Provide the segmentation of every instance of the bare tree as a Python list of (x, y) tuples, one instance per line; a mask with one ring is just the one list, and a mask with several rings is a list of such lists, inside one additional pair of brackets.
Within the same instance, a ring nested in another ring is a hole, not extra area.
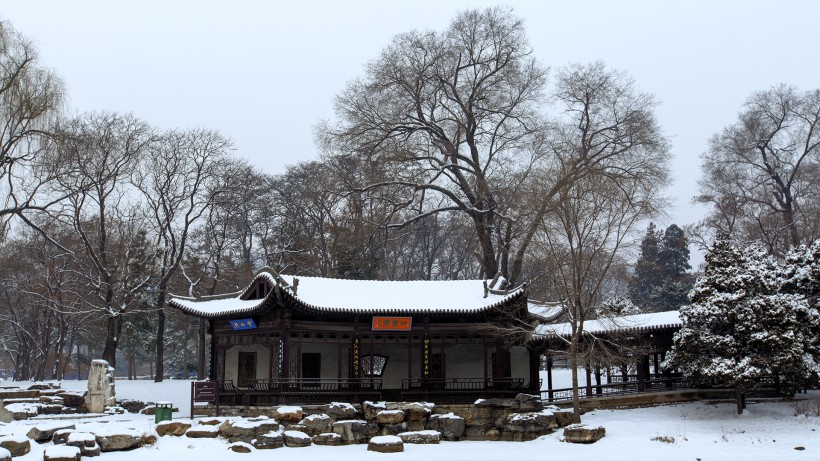
[(87, 114), (65, 124), (59, 132), (59, 148), (65, 164), (58, 179), (60, 192), (69, 197), (59, 217), (72, 226), (80, 241), (82, 250), (76, 253), (77, 270), (86, 278), (88, 303), (102, 311), (106, 324), (105, 347), (102, 356), (112, 366), (116, 366), (116, 353), (122, 326), (122, 316), (127, 310), (134, 294), (147, 280), (128, 280), (128, 263), (130, 243), (139, 233), (140, 227), (135, 210), (134, 198), (127, 181), (154, 138), (152, 128), (130, 115), (106, 114)]
[(160, 137), (151, 147), (133, 177), (135, 186), (142, 192), (150, 231), (157, 251), (156, 280), (154, 291), (155, 306), (158, 317), (157, 329), (155, 381), (162, 382), (164, 375), (165, 305), (170, 280), (176, 273), (187, 250), (188, 240), (195, 223), (208, 212), (216, 196), (223, 191), (223, 184), (219, 179), (224, 172), (225, 160), (231, 145), (230, 141), (213, 131), (193, 130), (182, 132), (172, 131)]
[[(367, 66), (366, 78), (352, 82), (335, 102), (339, 125), (320, 130), (326, 149), (339, 155), (351, 153), (362, 158), (364, 162), (382, 164), (390, 176), (359, 189), (365, 192), (387, 187), (403, 190), (401, 209), (415, 211), (387, 225), (397, 228), (441, 212), (456, 212), (471, 220), (479, 247), (478, 260), (487, 279), (501, 271), (513, 285), (520, 279), (527, 250), (543, 218), (553, 210), (557, 193), (590, 171), (617, 167), (617, 158), (634, 150), (665, 153), (668, 147), (653, 118), (654, 98), (635, 91), (630, 82), (600, 64), (572, 67), (560, 75), (555, 98), (578, 120), (586, 144), (570, 150), (554, 143), (542, 112), (546, 105), (546, 71), (533, 57), (525, 36), (522, 21), (505, 9), (460, 12), (445, 32), (411, 32), (396, 36), (380, 57)], [(550, 169), (553, 175), (534, 177), (534, 171)], [(595, 111), (574, 114), (583, 103)], [(594, 73), (605, 90), (590, 85)]]
[(30, 41), (15, 31), (7, 21), (0, 21), (0, 238), (12, 216), (23, 216), (24, 212), (31, 210), (43, 210), (63, 199), (59, 195), (55, 197), (42, 192), (56, 177), (56, 170), (45, 152), (49, 145), (48, 132), (58, 113), (63, 101), (63, 84), (53, 71), (42, 67), (35, 48)]
[(702, 177), (699, 183), (700, 194), (694, 200), (712, 208), (711, 213), (700, 226), (701, 230), (726, 233), (742, 241), (758, 240), (764, 242), (771, 253), (782, 256), (788, 248), (810, 241), (820, 235), (820, 129), (820, 89), (801, 92), (793, 87), (781, 85), (754, 94), (749, 98), (739, 114), (737, 122), (725, 128), (711, 139), (708, 150), (703, 156)]
[[(584, 337), (584, 322), (598, 315), (598, 308), (603, 300), (612, 294), (606, 285), (623, 261), (623, 252), (643, 220), (655, 214), (667, 204), (659, 194), (668, 181), (668, 157), (663, 139), (658, 134), (651, 112), (645, 110), (652, 105), (650, 96), (632, 94), (632, 81), (621, 73), (606, 70), (600, 63), (589, 66), (571, 66), (559, 73), (557, 97), (565, 106), (565, 119), (555, 127), (553, 146), (557, 157), (570, 160), (564, 168), (575, 171), (579, 161), (592, 156), (597, 158), (585, 174), (565, 183), (554, 195), (553, 213), (543, 214), (541, 231), (538, 236), (543, 242), (551, 271), (552, 292), (562, 299), (566, 317), (571, 327), (569, 348), (573, 379), (574, 420), (580, 422), (577, 369), (581, 360), (581, 344)], [(556, 174), (552, 168), (541, 172), (547, 178)]]

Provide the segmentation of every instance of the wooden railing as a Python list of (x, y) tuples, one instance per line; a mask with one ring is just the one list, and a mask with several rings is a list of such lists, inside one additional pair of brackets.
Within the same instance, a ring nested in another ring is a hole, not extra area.
[(311, 393), (346, 392), (362, 390), (375, 391), (381, 390), (383, 381), (379, 378), (368, 378), (315, 379), (307, 378), (286, 378), (249, 380), (248, 387), (251, 392), (271, 393), (275, 394), (284, 393)]
[(512, 378), (507, 377), (503, 378), (424, 378), (402, 379), (402, 390), (424, 389), (456, 391), (508, 390), (513, 389), (522, 389), (524, 385), (524, 378)]
[(308, 402), (329, 401), (334, 398), (349, 398), (358, 397), (378, 400), (381, 396), (382, 382), (380, 378), (360, 378), (322, 379), (294, 378), (263, 379), (249, 380), (247, 387), (238, 387), (229, 380), (220, 382), (219, 400), (224, 404), (241, 405), (253, 405), (283, 403), (295, 401)]
[[(681, 377), (669, 377), (667, 378), (658, 378), (646, 380), (642, 382), (635, 380), (631, 380), (624, 382), (616, 382), (607, 384), (586, 386), (579, 386), (578, 391), (580, 399), (584, 399), (649, 392), (655, 392), (676, 390), (689, 388)], [(558, 389), (541, 390), (541, 395), (542, 399), (549, 402), (559, 402), (571, 400), (573, 395), (573, 388), (562, 388)]]

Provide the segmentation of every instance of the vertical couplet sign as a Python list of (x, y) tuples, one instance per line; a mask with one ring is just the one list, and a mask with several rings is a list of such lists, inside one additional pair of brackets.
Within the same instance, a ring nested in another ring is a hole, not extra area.
[(424, 368), (423, 377), (428, 379), (430, 374), (429, 367), (429, 338), (425, 334), (424, 345)]
[(359, 337), (355, 337), (353, 345), (353, 372), (354, 378), (360, 378), (359, 367)]

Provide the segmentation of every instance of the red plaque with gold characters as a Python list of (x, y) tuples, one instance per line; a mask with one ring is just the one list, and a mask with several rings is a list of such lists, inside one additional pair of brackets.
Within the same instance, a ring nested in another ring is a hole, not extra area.
[(372, 317), (372, 331), (410, 331), (412, 326), (412, 317)]

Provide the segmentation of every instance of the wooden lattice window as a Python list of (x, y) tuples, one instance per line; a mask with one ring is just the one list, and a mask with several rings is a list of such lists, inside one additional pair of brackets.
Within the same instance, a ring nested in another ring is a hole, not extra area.
[(361, 366), (363, 376), (380, 377), (383, 375), (388, 360), (388, 356), (378, 355), (366, 355), (361, 357)]

